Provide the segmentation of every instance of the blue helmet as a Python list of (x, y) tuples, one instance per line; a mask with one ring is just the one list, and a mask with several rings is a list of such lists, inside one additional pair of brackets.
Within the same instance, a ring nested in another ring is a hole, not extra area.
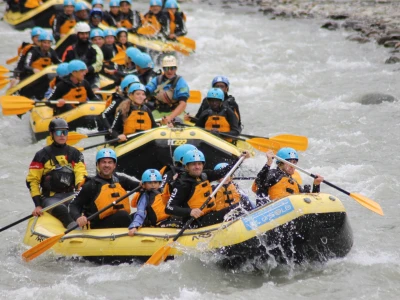
[(217, 82), (221, 82), (227, 85), (228, 88), (230, 84), (228, 78), (224, 76), (216, 76), (212, 81), (212, 87), (214, 87), (214, 86)]
[(207, 99), (217, 99), (223, 101), (224, 101), (224, 94), (222, 90), (218, 88), (212, 88), (208, 91), (207, 95)]
[(115, 162), (115, 163), (117, 162), (117, 158), (116, 154), (114, 150), (109, 148), (104, 148), (100, 150), (99, 150), (96, 155), (96, 162), (97, 164), (99, 160), (105, 158), (112, 158)]
[(130, 5), (132, 5), (132, 0), (120, 0), (120, 4), (123, 4), (121, 3), (126, 2)]
[(95, 37), (100, 37), (104, 38), (104, 34), (103, 30), (102, 30), (98, 28), (94, 28), (96, 29), (92, 29), (90, 33), (90, 39), (94, 38)]
[(63, 6), (75, 6), (75, 1), (73, 0), (64, 0), (63, 2)]
[(191, 150), (197, 150), (197, 149), (194, 145), (188, 144), (183, 144), (185, 145), (181, 145), (176, 148), (173, 153), (173, 158), (174, 162), (178, 162), (182, 163), (182, 160), (185, 153)]
[(120, 86), (123, 92), (128, 86), (129, 86), (133, 83), (138, 83), (140, 82), (139, 78), (135, 75), (131, 74), (124, 77), (124, 78), (121, 82)]
[(77, 2), (76, 4), (75, 2), (74, 11), (76, 12), (88, 9), (84, 2)]
[(102, 18), (103, 16), (103, 11), (99, 8), (93, 8), (92, 10), (91, 8), (90, 15), (91, 16), (96, 15), (96, 14), (101, 16)]
[(120, 5), (120, 0), (111, 0), (109, 4), (109, 7), (119, 7)]
[(148, 169), (142, 174), (142, 178), (141, 179), (142, 183), (149, 182), (161, 182), (162, 180), (162, 176), (160, 172), (158, 170), (154, 169)]
[[(285, 160), (297, 160), (298, 162), (298, 154), (296, 150), (292, 148), (288, 147), (284, 147), (286, 148), (281, 148), (277, 153), (276, 155), (281, 158)], [(278, 163), (280, 162), (278, 161), (277, 161)]]
[(146, 90), (145, 86), (143, 84), (139, 83), (132, 83), (129, 88), (128, 94), (134, 93), (135, 91), (140, 90), (145, 92)]
[(103, 0), (92, 0), (91, 4), (93, 8), (94, 5), (99, 4), (103, 6), (104, 8), (104, 4)]
[(32, 38), (36, 36), (39, 36), (44, 30), (43, 28), (36, 26), (38, 27), (34, 27), (31, 32), (31, 36)]
[(105, 37), (109, 36), (113, 36), (116, 37), (116, 34), (114, 29), (108, 28), (103, 30), (104, 36)]
[(150, 6), (162, 6), (162, 0), (150, 0)]
[(138, 55), (142, 53), (138, 48), (134, 47), (128, 47), (126, 51), (126, 55), (132, 60), (130, 61), (134, 61), (134, 58)]
[(63, 77), (68, 75), (69, 73), (69, 63), (62, 63), (60, 64), (59, 64), (56, 70), (56, 72), (59, 77)]
[(71, 73), (75, 71), (87, 70), (87, 66), (86, 65), (83, 61), (79, 60), (76, 59), (69, 62), (68, 67), (68, 72)]
[(54, 39), (51, 33), (45, 32), (47, 31), (42, 31), (39, 36), (39, 39), (37, 40), (42, 41), (53, 41)]
[(128, 31), (125, 27), (121, 27), (116, 30), (116, 34), (117, 36), (122, 32), (128, 33)]
[(185, 165), (185, 167), (188, 163), (197, 162), (201, 162), (205, 163), (205, 158), (203, 153), (197, 149), (193, 150), (191, 150), (187, 152), (183, 155), (183, 165)]
[(214, 170), (219, 170), (224, 168), (229, 165), (227, 164), (229, 163), (221, 163), (217, 164), (214, 168)]
[(136, 65), (143, 69), (149, 68), (153, 68), (154, 66), (153, 60), (152, 59), (149, 54), (145, 53), (141, 53), (141, 54), (136, 55), (133, 60), (133, 61), (135, 64)]
[(165, 6), (163, 6), (167, 9), (171, 9), (174, 8), (178, 9), (179, 8), (178, 6), (178, 2), (177, 4), (176, 0), (168, 0), (165, 2)]

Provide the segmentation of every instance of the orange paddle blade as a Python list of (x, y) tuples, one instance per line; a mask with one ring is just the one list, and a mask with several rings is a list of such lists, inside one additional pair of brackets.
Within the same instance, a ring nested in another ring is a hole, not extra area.
[(6, 85), (10, 83), (10, 80), (8, 79), (1, 79), (0, 82), (0, 89), (3, 89)]
[(3, 66), (0, 66), (0, 73), (6, 73), (10, 72), (10, 70)]
[(202, 96), (200, 91), (196, 90), (190, 90), (190, 95), (187, 101), (187, 103), (197, 104), (202, 102)]
[(155, 265), (156, 266), (158, 265), (166, 259), (171, 250), (171, 243), (168, 244), (162, 247), (158, 250), (147, 260), (145, 264)]
[(256, 149), (262, 152), (266, 152), (269, 150), (278, 151), (282, 146), (280, 143), (271, 139), (259, 138), (250, 138), (252, 139), (247, 139), (246, 142), (253, 146)]
[(307, 150), (308, 146), (308, 138), (304, 136), (293, 135), (287, 134), (281, 134), (283, 135), (279, 135), (272, 137), (268, 139), (273, 140), (281, 144), (281, 147), (290, 147), (295, 149), (298, 151), (303, 151)]
[(111, 60), (113, 62), (119, 65), (121, 65), (125, 64), (125, 59), (126, 55), (125, 51), (121, 51), (117, 53)]
[(383, 211), (381, 207), (378, 203), (367, 197), (357, 193), (350, 193), (349, 197), (350, 196), (351, 197), (363, 206), (378, 214), (382, 216), (384, 215)]
[(47, 239), (37, 245), (26, 251), (22, 254), (23, 259), (28, 262), (32, 260), (43, 253), (49, 249), (59, 241), (65, 234), (63, 233), (64, 234), (57, 235)]
[(11, 64), (18, 61), (19, 57), (20, 56), (16, 56), (12, 58), (11, 58), (6, 61), (6, 64)]
[(153, 35), (157, 34), (157, 30), (154, 27), (150, 26), (143, 26), (145, 27), (140, 27), (137, 32), (138, 34), (145, 35)]
[[(67, 144), (70, 145), (74, 145), (78, 143), (81, 139), (88, 138), (88, 135), (79, 133), (77, 132), (69, 131), (71, 132), (68, 132)], [(51, 136), (48, 136), (46, 139), (46, 144), (49, 145), (53, 143)]]
[(177, 40), (181, 43), (185, 45), (187, 47), (193, 50), (197, 49), (196, 48), (196, 42), (194, 40), (187, 37), (181, 36), (182, 37), (177, 37)]

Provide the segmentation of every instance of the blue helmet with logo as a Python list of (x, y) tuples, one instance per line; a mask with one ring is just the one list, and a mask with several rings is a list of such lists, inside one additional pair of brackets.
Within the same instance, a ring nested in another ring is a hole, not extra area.
[(94, 28), (96, 29), (92, 29), (90, 33), (90, 39), (94, 38), (95, 37), (100, 37), (104, 38), (104, 34), (103, 30), (102, 30), (98, 28)]
[(174, 162), (178, 162), (182, 163), (182, 160), (185, 153), (191, 150), (197, 150), (197, 149), (194, 145), (188, 144), (183, 144), (185, 145), (181, 145), (176, 148), (173, 153), (173, 158)]
[(167, 0), (165, 4), (165, 8), (168, 9), (170, 9), (175, 8), (175, 9), (179, 8), (178, 5), (177, 1), (175, 0)]
[(109, 36), (113, 36), (116, 37), (116, 34), (114, 29), (108, 28), (103, 30), (104, 36), (105, 37)]
[[(292, 148), (288, 147), (284, 147), (286, 148), (281, 148), (277, 153), (276, 155), (281, 158), (285, 160), (297, 160), (298, 162), (298, 154), (296, 150)], [(279, 161), (276, 162), (279, 163)]]
[(142, 183), (149, 182), (161, 182), (162, 180), (162, 176), (160, 172), (158, 170), (154, 169), (148, 169), (142, 174), (142, 178), (141, 179)]
[(102, 17), (103, 17), (103, 11), (99, 8), (93, 8), (90, 12), (90, 16), (97, 15), (98, 15)]
[(183, 157), (183, 165), (185, 165), (185, 167), (188, 163), (197, 162), (201, 162), (205, 163), (205, 159), (204, 154), (200, 151), (196, 149), (195, 150), (191, 150), (185, 153)]
[(207, 95), (207, 99), (217, 99), (223, 101), (224, 101), (224, 94), (222, 90), (218, 88), (212, 88), (208, 91)]
[(140, 82), (139, 78), (135, 75), (131, 74), (126, 76), (125, 76), (123, 80), (121, 82), (120, 86), (123, 92), (125, 89), (133, 83), (137, 82), (138, 83)]
[(39, 36), (39, 41), (53, 41), (54, 39), (52, 34), (45, 31), (42, 31)]
[(214, 170), (219, 170), (224, 168), (228, 166), (228, 163), (221, 163), (217, 164), (214, 168)]
[(214, 86), (217, 82), (221, 82), (227, 85), (228, 88), (230, 84), (230, 83), (227, 77), (223, 76), (216, 76), (212, 81), (212, 87), (214, 87)]
[(132, 83), (129, 88), (128, 93), (129, 94), (133, 93), (138, 90), (144, 91), (145, 93), (146, 89), (144, 85), (140, 83), (135, 83), (137, 82), (133, 83)]
[(75, 6), (75, 1), (73, 0), (64, 0), (63, 2), (63, 6)]
[(63, 77), (68, 75), (69, 73), (69, 69), (68, 71), (69, 65), (69, 63), (63, 63), (59, 64), (56, 70), (56, 72), (59, 77)]
[(92, 0), (91, 4), (93, 8), (94, 5), (99, 4), (103, 6), (104, 8), (104, 4), (103, 0)]
[(97, 164), (99, 160), (105, 158), (110, 158), (114, 160), (116, 164), (117, 160), (117, 158), (116, 154), (114, 150), (109, 148), (105, 148), (100, 150), (99, 150), (96, 155), (96, 162)]
[(116, 34), (117, 36), (122, 32), (128, 33), (128, 31), (125, 27), (121, 27), (116, 30)]
[(71, 73), (77, 71), (87, 70), (87, 66), (86, 65), (83, 61), (79, 60), (71, 60), (68, 65), (68, 69), (69, 73)]
[(74, 11), (76, 12), (88, 9), (88, 7), (86, 6), (84, 2), (77, 2), (76, 4), (75, 2)]
[(40, 36), (40, 35), (44, 30), (43, 28), (36, 26), (38, 27), (34, 27), (31, 32), (31, 36), (32, 38), (36, 36)]
[(142, 53), (135, 56), (132, 61), (138, 66), (143, 69), (149, 68), (153, 68), (154, 67), (154, 63), (152, 59), (149, 54), (145, 53)]
[(162, 6), (162, 0), (150, 0), (150, 6)]
[(126, 51), (126, 54), (131, 60), (133, 62), (135, 57), (140, 54), (142, 53), (138, 48), (134, 47), (128, 47)]
[(120, 0), (111, 0), (109, 4), (109, 7), (119, 7), (120, 5)]

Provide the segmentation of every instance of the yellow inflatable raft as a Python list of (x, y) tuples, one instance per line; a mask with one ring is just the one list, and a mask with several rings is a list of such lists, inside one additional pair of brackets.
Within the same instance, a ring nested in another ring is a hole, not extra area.
[[(323, 261), (330, 258), (344, 257), (351, 249), (353, 242), (351, 229), (349, 225), (346, 211), (341, 201), (334, 196), (326, 194), (300, 194), (284, 198), (260, 207), (236, 219), (203, 228), (186, 230), (182, 236), (176, 241), (179, 247), (171, 249), (170, 256), (180, 255), (187, 250), (194, 251), (218, 252), (222, 254), (220, 262), (223, 266), (237, 267), (249, 259), (254, 259), (258, 262), (263, 262), (273, 257), (277, 261), (282, 263), (301, 262), (305, 260), (316, 261)], [(178, 228), (140, 228), (137, 234), (132, 238), (127, 235), (127, 228), (113, 228), (111, 229), (90, 229), (76, 230), (64, 236), (61, 241), (51, 248), (56, 254), (64, 256), (78, 256), (93, 261), (104, 263), (120, 263), (135, 259), (146, 260), (179, 232)], [(30, 219), (23, 242), (27, 245), (35, 246), (46, 238), (61, 234), (65, 231), (61, 223), (46, 212), (43, 217)]]

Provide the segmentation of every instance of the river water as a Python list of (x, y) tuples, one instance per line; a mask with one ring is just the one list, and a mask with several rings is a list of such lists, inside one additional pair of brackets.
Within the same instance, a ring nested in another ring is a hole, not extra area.
[[(400, 259), (398, 246), (400, 242), (398, 191), (400, 187), (397, 178), (400, 161), (400, 107), (398, 102), (362, 106), (359, 99), (365, 94), (378, 92), (390, 94), (400, 100), (400, 86), (398, 78), (398, 66), (382, 64), (387, 57), (386, 50), (371, 43), (362, 45), (344, 40), (348, 33), (342, 31), (330, 32), (319, 28), (322, 20), (270, 20), (257, 12), (256, 8), (234, 6), (225, 10), (218, 1), (212, 5), (202, 3), (181, 5), (188, 15), (189, 36), (197, 41), (197, 53), (190, 57), (181, 57), (179, 71), (187, 80), (192, 88), (206, 92), (213, 77), (219, 73), (228, 76), (231, 82), (231, 92), (240, 104), (244, 126), (244, 133), (271, 136), (282, 133), (306, 135), (309, 139), (309, 149), (300, 155), (299, 166), (314, 173), (319, 173), (329, 181), (348, 191), (360, 193), (380, 203), (385, 213), (384, 218), (360, 206), (357, 202), (336, 190), (323, 186), (322, 190), (340, 197), (346, 207), (354, 233), (354, 246), (347, 257), (326, 263), (298, 266), (264, 266), (262, 272), (256, 272), (250, 267), (233, 272), (221, 270), (215, 264), (212, 257), (205, 255), (187, 255), (158, 267), (140, 267), (139, 265), (99, 266), (89, 263), (58, 259), (50, 253), (46, 253), (29, 263), (22, 262), (21, 255), (27, 248), (21, 241), (26, 227), (21, 224), (1, 233), (0, 254), (0, 299), (184, 299), (339, 299), (399, 299)], [(22, 119), (0, 115), (0, 159), (1, 227), (30, 213), (33, 206), (24, 182), (28, 166), (34, 154), (45, 143), (31, 144), (27, 115)], [(13, 56), (22, 40), (29, 41), (29, 32), (17, 32), (2, 21), (0, 25), (0, 63)], [(260, 153), (245, 164), (243, 174), (255, 174), (265, 162), (264, 156)], [(89, 171), (94, 172), (94, 149), (84, 153)], [(142, 2), (137, 6), (144, 12), (146, 4)], [(188, 110), (194, 113), (198, 107), (192, 106)], [(307, 182), (311, 182), (311, 178), (302, 177)], [(250, 183), (242, 182), (246, 189)]]

